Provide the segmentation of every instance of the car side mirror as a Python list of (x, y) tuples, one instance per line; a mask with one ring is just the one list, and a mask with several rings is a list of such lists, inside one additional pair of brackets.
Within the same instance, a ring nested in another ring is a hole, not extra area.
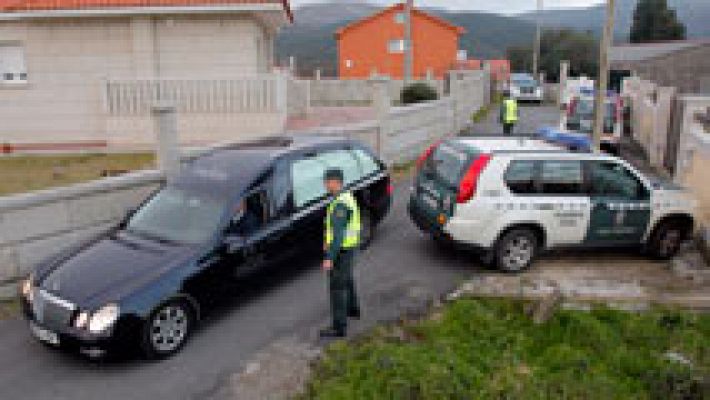
[(133, 215), (134, 215), (137, 210), (137, 208), (129, 208), (129, 209), (125, 211), (123, 218), (120, 221), (118, 225), (119, 229), (123, 229), (127, 226), (128, 222)]

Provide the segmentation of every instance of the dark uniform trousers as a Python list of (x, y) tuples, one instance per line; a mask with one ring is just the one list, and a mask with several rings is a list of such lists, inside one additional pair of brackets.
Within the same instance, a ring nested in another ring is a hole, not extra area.
[(329, 272), (329, 283), (330, 299), (334, 329), (343, 330), (347, 329), (347, 317), (350, 315), (359, 314), (359, 305), (355, 285), (353, 271), (356, 250), (350, 249), (348, 250), (341, 250), (333, 262), (333, 268)]
[(510, 135), (514, 132), (513, 131), (515, 124), (513, 123), (503, 123), (504, 133), (506, 135)]

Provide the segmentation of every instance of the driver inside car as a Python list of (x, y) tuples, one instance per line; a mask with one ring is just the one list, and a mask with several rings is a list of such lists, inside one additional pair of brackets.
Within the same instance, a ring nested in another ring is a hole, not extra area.
[(262, 220), (261, 215), (254, 204), (249, 204), (249, 201), (243, 199), (237, 207), (233, 219), (234, 232), (243, 236), (247, 236), (257, 230), (261, 226)]

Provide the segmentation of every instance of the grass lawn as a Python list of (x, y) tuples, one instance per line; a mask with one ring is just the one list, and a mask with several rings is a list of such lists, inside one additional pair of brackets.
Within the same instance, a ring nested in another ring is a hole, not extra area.
[(710, 398), (710, 315), (658, 310), (644, 313), (630, 313), (599, 308), (591, 312), (560, 310), (545, 324), (537, 325), (527, 316), (525, 302), (466, 299), (449, 304), (426, 320), (397, 326), (381, 327), (352, 344), (338, 342), (330, 346), (315, 368), (313, 376), (302, 398), (311, 399), (695, 399)]
[(134, 154), (90, 154), (68, 155), (36, 155), (0, 157), (0, 196), (9, 194), (25, 192), (98, 179), (108, 174), (113, 175), (118, 173), (142, 169), (151, 168), (154, 162), (154, 157), (152, 153), (136, 153)]

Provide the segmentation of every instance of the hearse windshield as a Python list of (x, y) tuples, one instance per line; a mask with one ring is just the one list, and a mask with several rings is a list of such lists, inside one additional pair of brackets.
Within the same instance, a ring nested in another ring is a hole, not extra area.
[(126, 225), (126, 231), (133, 234), (161, 241), (189, 244), (196, 244), (203, 243), (209, 240), (219, 226), (227, 205), (227, 201), (219, 198), (172, 187), (167, 187), (159, 192), (136, 212), (130, 219)]

